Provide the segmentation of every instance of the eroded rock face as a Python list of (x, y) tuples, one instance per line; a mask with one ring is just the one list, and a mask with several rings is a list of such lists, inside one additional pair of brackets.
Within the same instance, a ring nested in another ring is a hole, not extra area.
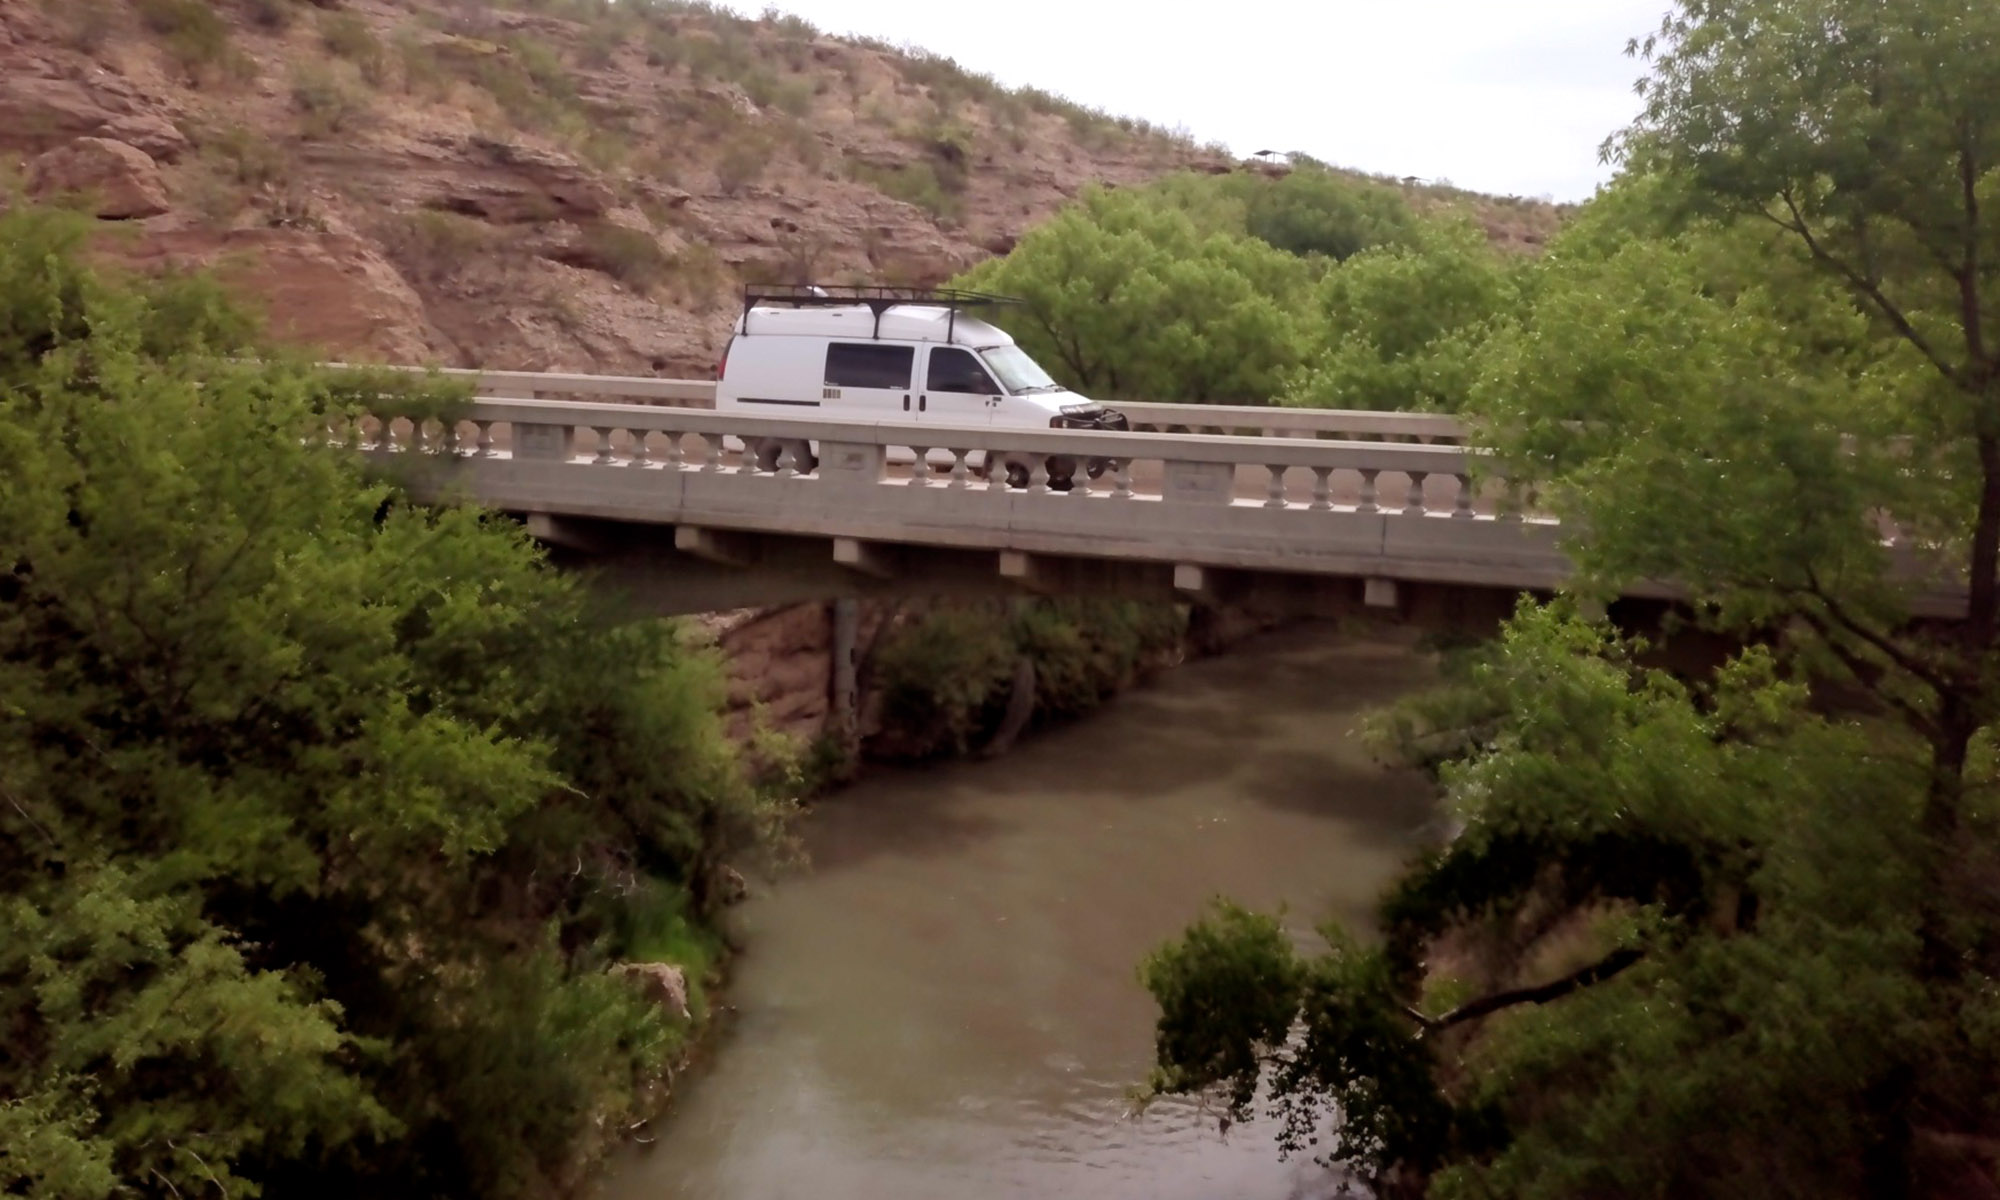
[(156, 161), (143, 150), (123, 142), (97, 137), (82, 137), (36, 157), (29, 166), (29, 194), (37, 198), (55, 198), (79, 195), (89, 197), (94, 215), (104, 219), (135, 219), (159, 215), (170, 210), (168, 194)]
[(132, 244), (113, 247), (110, 251), (130, 266), (149, 272), (211, 266), (242, 294), (257, 298), (273, 335), (343, 357), (417, 363), (434, 357), (434, 339), (419, 299), (402, 277), (364, 240), (348, 235), (284, 229), (252, 229), (222, 233), (192, 230), (152, 234)]
[(165, 107), (125, 79), (105, 71), (86, 68), (63, 69), (30, 61), (15, 69), (0, 69), (0, 148), (40, 152), (78, 137), (106, 138), (133, 146), (160, 162), (173, 162), (188, 146), (188, 140), (171, 119)]

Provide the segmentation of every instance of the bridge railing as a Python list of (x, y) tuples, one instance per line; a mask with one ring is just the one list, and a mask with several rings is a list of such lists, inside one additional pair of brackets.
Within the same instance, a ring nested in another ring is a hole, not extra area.
[[(424, 451), (469, 460), (497, 459), (659, 471), (755, 475), (913, 488), (1221, 505), (1246, 503), (1267, 508), (1473, 518), (1482, 506), (1519, 516), (1485, 452), (1467, 447), (1338, 440), (841, 422), (651, 406), (482, 398), (449, 430), (434, 421), (416, 424), (389, 411), (335, 420), (328, 429), (332, 439), (379, 453)], [(1245, 501), (1239, 492), (1238, 468), (1262, 471), (1263, 496)], [(892, 473), (891, 458), (930, 463), (935, 469)], [(1158, 493), (1142, 496), (1134, 482), (1139, 473), (1158, 481)], [(724, 440), (739, 440), (750, 452), (733, 454)], [(1014, 488), (1003, 466), (1019, 464)]]
[[(1141, 402), (1118, 402), (1110, 405), (1129, 416), (1136, 432), (1240, 436), (1384, 440), (1436, 444), (1462, 443), (1469, 436), (1465, 423), (1447, 414)], [(448, 378), (471, 380), (478, 395), (491, 398), (619, 400), (651, 405), (700, 408), (714, 407), (715, 383), (705, 380), (603, 375), (440, 368), (435, 373)], [(393, 368), (418, 372), (423, 368)]]

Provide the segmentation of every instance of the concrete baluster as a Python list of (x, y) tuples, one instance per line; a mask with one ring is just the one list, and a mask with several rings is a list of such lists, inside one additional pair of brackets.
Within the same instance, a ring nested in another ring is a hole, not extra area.
[(1120, 459), (1114, 461), (1114, 486), (1112, 494), (1113, 499), (1132, 499), (1135, 494), (1132, 480), (1131, 459)]
[(1381, 511), (1378, 503), (1377, 480), (1380, 470), (1373, 468), (1363, 468), (1359, 471), (1362, 480), (1357, 511), (1361, 513), (1376, 513)]
[(1508, 479), (1505, 483), (1505, 491), (1498, 515), (1499, 520), (1511, 522), (1523, 521), (1525, 508), (1521, 486), (1515, 481)]
[(1038, 455), (1034, 458), (1030, 474), (1028, 491), (1033, 494), (1044, 495), (1050, 493), (1047, 460), (1044, 456)]
[(474, 420), (476, 432), (474, 450), (474, 457), (492, 457), (496, 454), (492, 432), (493, 420)]
[(1087, 459), (1077, 457), (1071, 477), (1071, 496), (1076, 498), (1089, 497), (1093, 492), (1094, 486), (1089, 474), (1089, 463)]
[(666, 452), (665, 463), (671, 469), (678, 470), (683, 466), (685, 459), (681, 441), (683, 436), (680, 432), (668, 430), (660, 432), (666, 443)]
[(1427, 512), (1424, 491), (1424, 485), (1429, 473), (1418, 471), (1408, 471), (1407, 475), (1409, 483), (1405, 506), (1402, 511), (1403, 516), (1423, 516)]
[(1330, 488), (1330, 477), (1333, 467), (1313, 467), (1314, 481), (1310, 508), (1315, 511), (1327, 511), (1332, 508)]
[[(714, 433), (704, 433), (699, 436), (703, 446), (703, 458), (699, 470), (709, 473), (720, 473), (724, 468), (723, 460), (726, 453), (722, 435)], [(746, 459), (752, 458), (746, 445), (744, 452)]]
[(970, 471), (967, 461), (971, 452), (964, 450), (953, 450), (953, 463), (950, 473), (950, 489), (964, 489), (968, 487)]
[(928, 447), (913, 446), (914, 459), (912, 465), (909, 486), (916, 487), (930, 487), (930, 466), (928, 460)]
[(631, 429), (627, 431), (632, 440), (632, 447), (628, 463), (630, 467), (643, 468), (649, 465), (650, 457), (647, 441), (649, 431), (642, 429)]
[(611, 427), (593, 426), (597, 439), (597, 451), (592, 465), (611, 465), (614, 461), (614, 457), (612, 444), (614, 431)]
[(777, 478), (784, 479), (793, 478), (799, 473), (797, 469), (797, 458), (794, 445), (791, 441), (782, 441), (780, 445), (774, 473)]
[(1457, 489), (1453, 513), (1453, 518), (1469, 519), (1475, 515), (1473, 506), (1474, 490), (1472, 478), (1467, 474), (1456, 475)]
[(1283, 508), (1287, 506), (1285, 478), (1287, 469), (1284, 465), (1266, 465), (1269, 476), (1267, 491), (1267, 498), (1264, 504), (1265, 508)]

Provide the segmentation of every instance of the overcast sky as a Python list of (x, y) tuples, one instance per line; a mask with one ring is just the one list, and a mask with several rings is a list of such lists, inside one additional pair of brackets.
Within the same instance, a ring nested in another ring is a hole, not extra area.
[[(932, 49), (1012, 86), (1030, 84), (1109, 111), (1185, 128), (1201, 141), (1221, 142), (1240, 155), (1262, 150), (1301, 151), (1335, 164), (1394, 175), (1414, 175), (1496, 193), (1584, 200), (1609, 173), (1597, 163), (1598, 145), (1637, 111), (1631, 87), (1641, 68), (1622, 53), (1628, 38), (1655, 29), (1670, 0), (1013, 0), (1004, 4), (943, 0), (788, 0), (776, 5), (834, 33), (861, 33)], [(756, 16), (762, 0), (732, 0), (734, 8)]]

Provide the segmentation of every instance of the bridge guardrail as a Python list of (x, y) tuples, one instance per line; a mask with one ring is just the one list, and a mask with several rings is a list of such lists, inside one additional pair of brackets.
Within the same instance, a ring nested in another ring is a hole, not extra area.
[[(1354, 512), (1475, 517), (1476, 476), (1498, 480), (1486, 452), (1474, 448), (1365, 441), (843, 422), (660, 407), (481, 397), (454, 429), (416, 428), (405, 418), (373, 413), (362, 426), (331, 430), (340, 439), (372, 450), (442, 450), (472, 458), (506, 457), (520, 460), (834, 478), (847, 483), (1007, 491), (1003, 480), (980, 478), (987, 460), (1022, 461), (1030, 494), (1049, 494), (1051, 461), (1107, 463), (1106, 478), (1095, 483), (1084, 469), (1070, 471), (1070, 494), (1085, 497), (1101, 490), (1112, 499), (1137, 499), (1132, 465), (1158, 462), (1164, 479), (1160, 498), (1175, 503), (1236, 503), (1236, 468), (1262, 468), (1268, 480), (1263, 507), (1331, 510), (1337, 485), (1354, 485)], [(949, 462), (941, 477), (915, 470), (907, 480), (891, 479), (887, 470), (890, 449), (908, 449), (915, 459)], [(730, 466), (723, 437), (780, 446), (776, 470), (766, 470), (750, 455)], [(1311, 499), (1291, 500), (1291, 481), (1310, 477)], [(819, 465), (800, 462), (796, 447), (817, 442)], [(1433, 477), (1447, 484), (1449, 501), (1428, 494)], [(508, 427), (509, 449), (499, 451), (495, 427)], [(1404, 486), (1383, 500), (1384, 474)], [(595, 455), (579, 456), (580, 435), (587, 433)], [(1504, 517), (1518, 515), (1510, 504), (1501, 506)]]
[[(1468, 439), (1465, 423), (1446, 414), (1143, 402), (1118, 402), (1111, 405), (1131, 418), (1135, 432), (1205, 434), (1240, 436), (1249, 431), (1265, 437), (1315, 437), (1357, 436), (1431, 443), (1459, 443)], [(436, 374), (451, 378), (471, 379), (482, 397), (531, 399), (581, 396), (626, 399), (654, 405), (713, 409), (715, 384), (706, 380), (542, 372), (498, 371), (437, 367)], [(418, 372), (427, 368), (395, 367), (390, 369)], [(330, 363), (328, 367), (342, 370), (350, 364)]]

